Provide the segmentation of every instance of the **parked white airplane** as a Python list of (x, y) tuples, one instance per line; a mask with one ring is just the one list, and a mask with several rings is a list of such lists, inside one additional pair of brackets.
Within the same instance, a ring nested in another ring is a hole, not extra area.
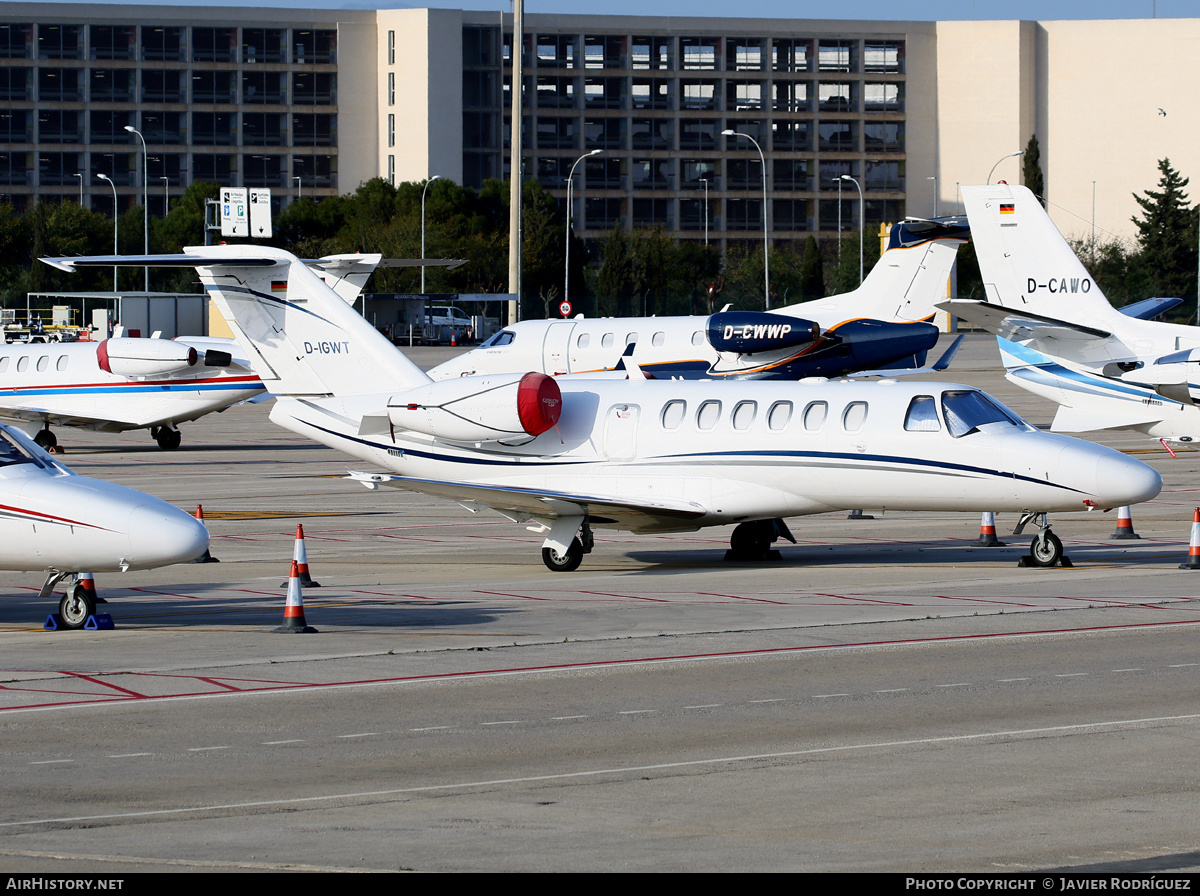
[[(853, 382), (728, 382), (648, 380), (631, 364), (628, 378), (550, 377), (541, 373), (486, 375), (433, 381), (295, 258), (283, 250), (252, 246), (188, 247), (182, 256), (125, 257), (122, 265), (194, 266), (269, 390), (278, 397), (270, 416), (275, 423), (395, 472), (351, 474), (368, 487), (393, 486), (447, 497), (473, 509), (484, 505), (545, 535), (542, 558), (550, 570), (573, 570), (592, 546), (592, 527), (614, 527), (640, 532), (686, 531), (738, 522), (731, 544), (736, 554), (761, 554), (785, 527), (781, 518), (843, 509), (976, 510), (981, 507), (1021, 512), (1043, 528), (1034, 541), (1034, 557), (1047, 565), (1061, 557), (1061, 544), (1046, 525), (1044, 513), (1132, 504), (1156, 496), (1162, 483), (1156, 471), (1111, 449), (1037, 431), (974, 388), (943, 383)], [(63, 269), (115, 263), (107, 258), (48, 260)]]
[(428, 371), (435, 380), (466, 375), (514, 373), (538, 370), (552, 375), (612, 370), (629, 344), (637, 343), (633, 358), (645, 372), (660, 378), (691, 379), (798, 379), (808, 376), (839, 376), (853, 372), (889, 367), (920, 367), (940, 333), (930, 322), (935, 312), (934, 303), (945, 296), (945, 286), (959, 247), (968, 239), (968, 229), (961, 217), (929, 220), (907, 220), (892, 228), (888, 248), (858, 289), (851, 292), (781, 308), (768, 312), (723, 311), (707, 316), (526, 320), (507, 326), (477, 348)]
[(58, 445), (50, 425), (67, 425), (112, 432), (148, 428), (162, 449), (175, 449), (181, 441), (178, 423), (190, 421), (263, 393), (263, 386), (252, 370), (238, 365), (227, 348), (161, 339), (124, 337), (92, 342), (0, 345), (0, 418), (16, 422), (44, 448)]
[[(81, 572), (104, 572), (146, 569), (192, 560), (207, 551), (210, 536), (202, 523), (164, 501), (133, 489), (78, 475), (53, 458), (17, 428), (0, 424), (0, 569), (20, 571), (49, 571), (39, 596), (46, 599), (65, 576)], [(66, 627), (81, 628), (95, 611), (93, 596), (76, 582), (60, 601), (60, 614)]]
[(956, 300), (938, 306), (996, 334), (1009, 381), (1060, 404), (1051, 428), (1059, 433), (1121, 428), (1137, 430), (1153, 438), (1191, 442), (1200, 436), (1200, 328), (1145, 319), (1179, 303), (1172, 299), (1153, 299), (1115, 310), (1032, 193), (1022, 185), (964, 186), (962, 191), (987, 296), (984, 301)]

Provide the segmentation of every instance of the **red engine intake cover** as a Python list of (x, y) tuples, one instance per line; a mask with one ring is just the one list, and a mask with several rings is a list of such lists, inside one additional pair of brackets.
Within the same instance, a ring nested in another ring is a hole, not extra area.
[(553, 377), (537, 372), (529, 372), (523, 376), (518, 385), (517, 406), (520, 423), (527, 434), (535, 436), (542, 434), (557, 424), (561, 414), (562, 404), (561, 392), (557, 382)]

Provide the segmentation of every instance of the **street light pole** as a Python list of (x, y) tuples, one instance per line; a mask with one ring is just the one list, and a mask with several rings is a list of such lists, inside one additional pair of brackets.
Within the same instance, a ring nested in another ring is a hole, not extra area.
[[(423, 263), (425, 257), (425, 208), (426, 192), (430, 184), (435, 180), (440, 179), (440, 175), (434, 175), (426, 181), (425, 185), (422, 192), (421, 211), (421, 258)], [(420, 283), (422, 296), (425, 292), (425, 265), (422, 263)]]
[(83, 179), (84, 175), (81, 173), (77, 173), (73, 175), (80, 179), (79, 180), (80, 193), (79, 204), (82, 209), (84, 202)]
[(160, 178), (164, 183), (164, 218), (166, 218), (169, 212), (169, 176), (161, 176)]
[(731, 129), (727, 129), (720, 132), (725, 136), (739, 136), (750, 140), (758, 152), (762, 166), (763, 200), (764, 262), (765, 297), (765, 309), (770, 311), (771, 301), (769, 287), (769, 245), (767, 191), (768, 187), (767, 172), (764, 155), (758, 141), (748, 134)]
[[(113, 190), (114, 202), (114, 248), (113, 252), (114, 256), (119, 255), (118, 242), (118, 225), (117, 192), (114, 183), (109, 176), (102, 174), (97, 174), (97, 177), (109, 183)], [(113, 292), (117, 293), (117, 267), (114, 263), (113, 270)]]
[(705, 194), (704, 199), (704, 214), (705, 236), (705, 246), (709, 246), (709, 231), (708, 208), (709, 199), (708, 186), (709, 182), (707, 178), (700, 178), (704, 185)]
[(297, 194), (297, 201), (302, 199), (302, 176), (294, 176), (292, 179), (296, 182)]
[(938, 202), (937, 181), (937, 176), (930, 176), (926, 179), (933, 182), (933, 217), (937, 217), (938, 213), (937, 206)]
[(1023, 149), (1007, 154), (997, 161), (989, 173), (986, 183), (990, 185), (992, 175), (999, 164), (1008, 158), (1018, 157), (1025, 154), (1025, 150)]
[(843, 175), (838, 179), (852, 182), (858, 190), (860, 201), (860, 287), (864, 278), (864, 238), (863, 236), (865, 228), (865, 203), (862, 189), (858, 181), (849, 175)]
[(573, 176), (577, 165), (586, 158), (603, 153), (603, 149), (594, 149), (576, 159), (569, 172), (567, 184), (566, 231), (565, 259), (564, 268), (564, 284), (563, 301), (569, 301), (569, 259), (572, 230), (572, 190)]
[[(144, 254), (149, 255), (148, 236), (148, 151), (146, 142), (142, 133), (130, 125), (125, 125), (125, 130), (136, 135), (142, 143), (143, 151), (143, 197), (144, 219)], [(149, 293), (149, 270), (148, 266), (144, 268), (145, 290)]]

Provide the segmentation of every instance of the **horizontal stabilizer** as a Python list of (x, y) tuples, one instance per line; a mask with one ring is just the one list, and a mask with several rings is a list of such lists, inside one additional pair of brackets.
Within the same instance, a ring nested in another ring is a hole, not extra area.
[(1112, 429), (1136, 428), (1161, 422), (1163, 414), (1150, 411), (1127, 410), (1113, 411), (1105, 411), (1059, 406), (1050, 430), (1057, 433), (1076, 433)]
[(1125, 305), (1118, 309), (1123, 314), (1129, 317), (1142, 320), (1151, 320), (1180, 305), (1184, 300), (1180, 298), (1155, 297)]
[(937, 307), (948, 312), (965, 321), (982, 327), (990, 332), (1010, 340), (1023, 340), (1037, 338), (1049, 338), (1078, 341), (1090, 341), (1112, 337), (1110, 332), (1063, 320), (1025, 311), (1020, 311), (978, 300), (959, 299), (938, 303)]
[(271, 266), (280, 262), (277, 257), (245, 255), (234, 258), (228, 256), (212, 257), (184, 254), (165, 255), (123, 255), (40, 258), (42, 262), (63, 271), (74, 273), (78, 268), (99, 267), (148, 267), (185, 268), (230, 266), (237, 267), (254, 267)]

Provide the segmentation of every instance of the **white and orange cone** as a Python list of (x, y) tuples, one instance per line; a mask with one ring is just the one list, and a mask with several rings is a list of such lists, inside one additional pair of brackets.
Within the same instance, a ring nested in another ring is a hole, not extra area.
[(996, 532), (994, 514), (993, 512), (982, 512), (980, 535), (974, 546), (988, 547), (995, 546), (1005, 546), (1005, 544), (998, 539)]
[(1133, 527), (1129, 505), (1119, 507), (1117, 525), (1115, 532), (1109, 537), (1112, 539), (1140, 539), (1140, 535), (1136, 534)]
[[(195, 563), (215, 563), (220, 562), (218, 558), (213, 557), (210, 553), (206, 546), (204, 553), (190, 562)], [(195, 518), (203, 525), (207, 528), (204, 519), (202, 505), (198, 504), (195, 513)]]
[(304, 612), (301, 585), (297, 561), (292, 560), (288, 582), (288, 590), (283, 624), (271, 631), (275, 633), (317, 633), (318, 630), (307, 625)]
[[(294, 562), (298, 564), (300, 582), (303, 587), (320, 587), (320, 584), (311, 578), (307, 561), (305, 544), (302, 524), (297, 524), (293, 557)], [(288, 587), (290, 583), (284, 582), (280, 587)]]
[(76, 574), (76, 580), (83, 588), (90, 598), (94, 605), (104, 604), (108, 602), (99, 596), (95, 586), (94, 575), (89, 572), (80, 572)]
[(1179, 568), (1184, 569), (1200, 569), (1200, 508), (1195, 508), (1190, 538), (1188, 558)]

